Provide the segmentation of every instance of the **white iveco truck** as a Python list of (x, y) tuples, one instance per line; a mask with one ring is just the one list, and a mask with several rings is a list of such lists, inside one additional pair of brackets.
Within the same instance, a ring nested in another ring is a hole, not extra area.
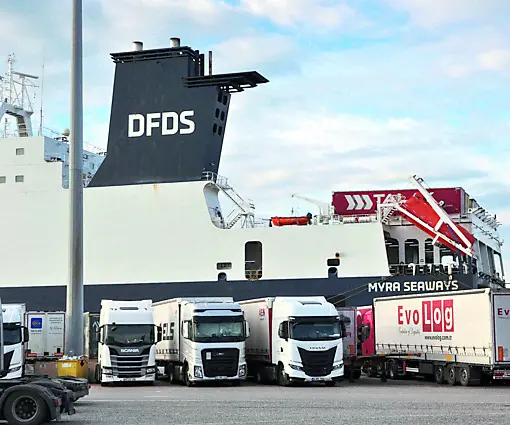
[(246, 379), (245, 341), (249, 336), (249, 327), (245, 320), (240, 306), (230, 297), (212, 297), (208, 298), (179, 298), (153, 303), (156, 323), (162, 327), (163, 335), (162, 341), (157, 344), (156, 357), (157, 364), (169, 378), (172, 383), (183, 382), (187, 387), (197, 382), (212, 381), (230, 381), (234, 385), (239, 385), (241, 381)]
[(26, 344), (29, 339), (28, 331), (25, 325), (25, 304), (4, 304), (2, 308), (4, 347), (5, 352), (4, 356), (5, 366), (7, 373), (2, 379), (13, 379), (20, 378), (24, 375), (25, 355)]
[(161, 330), (155, 325), (152, 306), (152, 300), (122, 301), (102, 300), (100, 313), (98, 343), (98, 362), (96, 368), (96, 380), (102, 384), (130, 381), (152, 384), (156, 377), (155, 352), (156, 343), (161, 339)]
[(251, 327), (251, 336), (246, 345), (246, 354), (249, 376), (255, 376), (260, 383), (267, 383), (276, 381), (279, 385), (286, 386), (293, 382), (303, 382), (324, 381), (327, 386), (334, 386), (336, 382), (342, 380), (344, 375), (342, 327), (337, 309), (322, 296), (313, 297), (272, 297), (239, 302)]

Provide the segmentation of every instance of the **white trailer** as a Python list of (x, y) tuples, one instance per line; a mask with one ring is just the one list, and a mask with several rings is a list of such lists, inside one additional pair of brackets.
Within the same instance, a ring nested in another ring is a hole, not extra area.
[(246, 353), (249, 375), (256, 377), (258, 382), (267, 383), (276, 381), (280, 385), (286, 386), (293, 382), (302, 382), (323, 381), (329, 386), (343, 379), (344, 373), (342, 330), (338, 313), (334, 306), (321, 296), (311, 297), (276, 297), (248, 300), (239, 302), (250, 325), (251, 336), (246, 345)]
[(208, 381), (229, 381), (234, 385), (239, 385), (241, 381), (246, 379), (245, 341), (249, 334), (249, 328), (245, 320), (240, 306), (230, 297), (203, 297), (199, 298), (177, 298), (153, 303), (156, 324), (162, 327), (163, 335), (162, 341), (157, 344), (156, 355), (156, 362), (163, 375), (167, 375), (171, 383), (183, 382), (186, 386), (190, 386), (194, 383)]
[(27, 349), (27, 360), (54, 360), (62, 357), (64, 353), (65, 331), (66, 312), (47, 312), (31, 311), (26, 313), (26, 326), (28, 330), (29, 339)]
[(491, 380), (510, 380), (510, 291), (497, 291), (487, 288), (444, 293), (412, 295), (377, 298), (373, 300), (373, 308), (375, 344), (374, 348), (375, 354), (373, 358), (377, 363), (377, 357), (384, 356), (387, 361), (385, 367), (390, 378), (396, 378), (401, 375), (413, 374), (433, 377), (437, 383), (469, 385), (482, 383)]
[(161, 338), (161, 330), (155, 325), (151, 300), (122, 301), (112, 300), (102, 300), (99, 323), (98, 350), (98, 362), (96, 366), (96, 381), (103, 385), (111, 383), (127, 381), (153, 384), (156, 377), (155, 352), (156, 344)]

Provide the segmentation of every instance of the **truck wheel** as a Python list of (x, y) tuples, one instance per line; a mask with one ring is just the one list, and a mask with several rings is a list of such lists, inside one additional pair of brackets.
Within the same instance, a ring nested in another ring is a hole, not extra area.
[(173, 365), (169, 365), (167, 368), (168, 378), (170, 383), (172, 384), (176, 384), (177, 382), (177, 380), (175, 374), (175, 369)]
[(468, 366), (464, 366), (459, 369), (459, 383), (463, 386), (468, 386), (470, 383), (470, 369)]
[(192, 383), (189, 378), (188, 371), (188, 367), (189, 366), (185, 365), (182, 374), (183, 374), (182, 379), (183, 377), (183, 382), (185, 386), (190, 387), (192, 386)]
[(441, 365), (435, 367), (434, 375), (434, 379), (436, 383), (441, 385), (442, 384), (444, 383), (444, 371), (443, 366), (439, 366)]
[(278, 380), (278, 385), (283, 386), (289, 386), (290, 384), (290, 380), (289, 382), (288, 376), (285, 372), (283, 365), (279, 365), (278, 370), (278, 375), (277, 382)]
[(388, 372), (389, 378), (394, 380), (398, 379), (398, 365), (396, 361), (394, 360), (390, 360), (388, 364)]
[(21, 390), (22, 391), (17, 391), (9, 395), (4, 405), (3, 412), (5, 418), (9, 424), (18, 425), (39, 425), (45, 422), (49, 416), (48, 407), (42, 398), (31, 391)]
[(455, 385), (457, 381), (456, 372), (454, 365), (450, 364), (449, 363), (446, 367), (445, 372), (446, 382), (447, 380), (448, 385), (453, 386)]

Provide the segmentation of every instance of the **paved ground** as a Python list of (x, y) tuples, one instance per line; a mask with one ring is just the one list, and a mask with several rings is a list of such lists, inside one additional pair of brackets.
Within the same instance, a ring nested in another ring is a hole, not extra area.
[(376, 379), (362, 378), (354, 384), (345, 383), (334, 388), (316, 387), (283, 388), (275, 386), (265, 386), (248, 383), (240, 387), (207, 387), (189, 388), (161, 383), (154, 387), (137, 387), (103, 388), (93, 385), (90, 395), (76, 403), (77, 412), (75, 416), (63, 418), (65, 422), (74, 425), (86, 424), (137, 425), (167, 424), (184, 425), (273, 424), (283, 425), (331, 423), (339, 424), (341, 420), (353, 424), (403, 424), (408, 425), (429, 424), (510, 424), (510, 387), (451, 387), (416, 381), (390, 381), (383, 383)]

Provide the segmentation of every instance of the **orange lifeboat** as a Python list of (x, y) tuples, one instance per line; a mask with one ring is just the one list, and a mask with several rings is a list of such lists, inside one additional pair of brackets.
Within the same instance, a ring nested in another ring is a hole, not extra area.
[(278, 226), (299, 225), (297, 226), (307, 225), (309, 222), (309, 218), (306, 216), (303, 216), (299, 217), (273, 217), (271, 218), (271, 222), (273, 226)]

